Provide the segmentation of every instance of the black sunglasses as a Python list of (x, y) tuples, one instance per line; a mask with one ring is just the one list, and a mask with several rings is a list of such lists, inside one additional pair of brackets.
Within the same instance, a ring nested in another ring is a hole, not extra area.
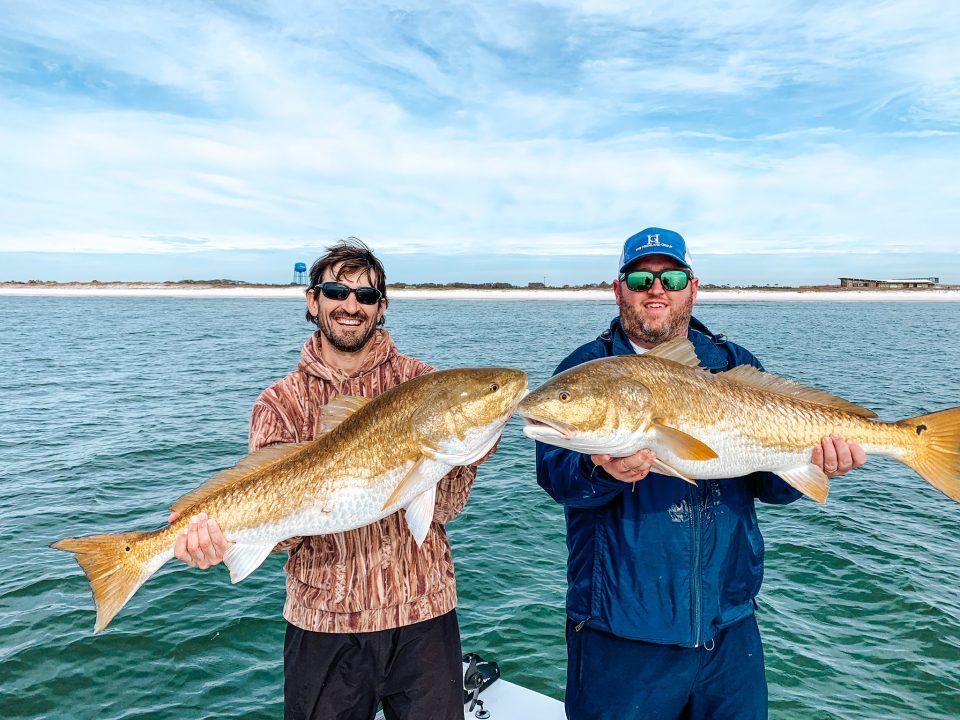
[(358, 303), (366, 305), (375, 305), (382, 299), (383, 295), (377, 288), (369, 287), (352, 288), (337, 282), (326, 282), (321, 284), (313, 286), (311, 289), (315, 291), (319, 290), (325, 298), (337, 301), (345, 301), (351, 293), (355, 294)]
[(637, 270), (628, 273), (623, 277), (629, 290), (637, 292), (649, 290), (653, 285), (655, 279), (659, 278), (664, 289), (670, 291), (679, 291), (686, 288), (692, 275), (691, 271), (684, 269), (667, 269), (659, 271)]

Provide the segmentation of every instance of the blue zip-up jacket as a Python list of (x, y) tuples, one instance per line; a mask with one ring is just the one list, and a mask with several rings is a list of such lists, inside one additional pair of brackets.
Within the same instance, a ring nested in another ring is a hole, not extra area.
[[(635, 484), (620, 482), (592, 463), (590, 456), (537, 442), (537, 478), (540, 485), (566, 510), (568, 556), (567, 614), (575, 621), (622, 638), (692, 647), (708, 642), (719, 630), (751, 615), (762, 580), (764, 547), (754, 506), (755, 499), (785, 505), (801, 495), (772, 473), (756, 473), (743, 477), (698, 482), (696, 487), (674, 477), (653, 473)], [(718, 373), (746, 363), (763, 370), (758, 360), (745, 349), (714, 334), (693, 318), (688, 335), (702, 366)], [(599, 338), (578, 348), (559, 365), (555, 374), (594, 358), (635, 353), (617, 318)]]

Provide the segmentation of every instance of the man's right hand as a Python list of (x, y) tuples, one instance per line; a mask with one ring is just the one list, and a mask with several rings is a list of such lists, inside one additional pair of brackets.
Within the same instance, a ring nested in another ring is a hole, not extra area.
[[(215, 520), (207, 517), (205, 513), (202, 513), (191, 519), (187, 527), (177, 535), (174, 550), (174, 556), (190, 566), (206, 569), (222, 562), (224, 554), (230, 545)], [(168, 518), (168, 524), (174, 522), (180, 517), (180, 513), (172, 512)]]
[(590, 455), (592, 462), (603, 469), (615, 479), (623, 482), (634, 483), (645, 478), (649, 473), (655, 458), (654, 452), (648, 449), (641, 449), (631, 455), (624, 457), (613, 457), (606, 454)]

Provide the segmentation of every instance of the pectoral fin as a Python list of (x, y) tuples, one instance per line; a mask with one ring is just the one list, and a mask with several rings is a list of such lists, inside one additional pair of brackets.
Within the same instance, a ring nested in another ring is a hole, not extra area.
[(270, 555), (275, 545), (271, 543), (261, 545), (235, 542), (231, 544), (224, 554), (224, 562), (230, 570), (231, 582), (235, 584), (241, 581), (262, 564), (266, 557)]
[(820, 503), (825, 503), (829, 490), (829, 479), (818, 466), (809, 463), (795, 468), (775, 471), (778, 476), (797, 490)]
[(664, 475), (676, 477), (681, 479), (690, 484), (696, 486), (697, 482), (683, 474), (675, 468), (659, 459), (654, 459), (652, 467), (652, 470)]
[(692, 436), (682, 431), (664, 424), (662, 420), (654, 419), (651, 424), (652, 429), (656, 432), (658, 440), (677, 457), (687, 460), (708, 460), (718, 458), (718, 454), (709, 446)]
[(398, 484), (382, 508), (384, 510), (397, 503), (400, 497), (410, 488), (417, 484), (422, 476), (424, 465), (426, 458), (420, 458), (412, 466), (404, 477)]
[(418, 546), (422, 545), (430, 528), (434, 513), (436, 497), (436, 484), (417, 496), (406, 506), (404, 514), (406, 523)]

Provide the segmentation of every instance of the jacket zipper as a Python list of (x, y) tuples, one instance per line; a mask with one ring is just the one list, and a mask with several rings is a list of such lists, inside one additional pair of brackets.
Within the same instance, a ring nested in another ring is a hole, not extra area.
[(691, 502), (692, 508), (691, 512), (693, 533), (692, 551), (693, 555), (692, 562), (693, 584), (692, 582), (693, 626), (694, 647), (699, 647), (701, 636), (701, 605), (702, 587), (700, 567), (700, 560), (701, 530), (702, 526), (701, 505), (699, 496), (700, 488), (695, 493), (696, 497), (694, 502)]

